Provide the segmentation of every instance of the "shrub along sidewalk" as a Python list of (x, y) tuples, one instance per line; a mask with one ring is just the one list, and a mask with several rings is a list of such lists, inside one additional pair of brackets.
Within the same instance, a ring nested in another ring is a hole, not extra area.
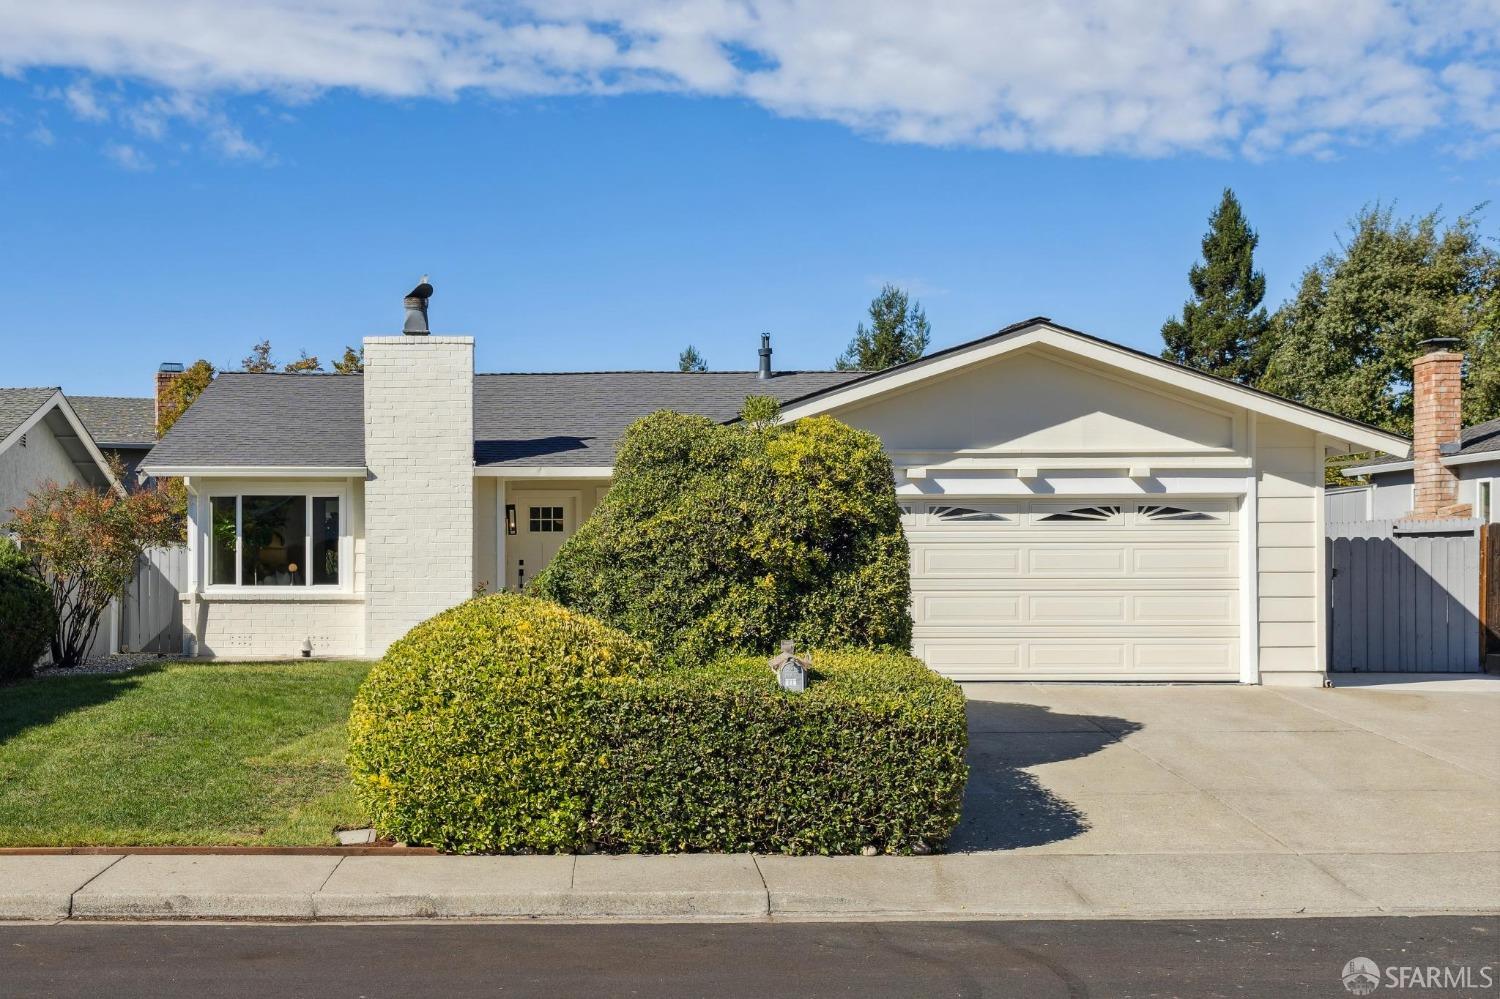
[(0, 689), (0, 846), (165, 845), (332, 845), (334, 827), (367, 825), (355, 799), (345, 763), (345, 726), (351, 700), (371, 665), (363, 662), (299, 662), (295, 663), (172, 663), (120, 674), (49, 678)]

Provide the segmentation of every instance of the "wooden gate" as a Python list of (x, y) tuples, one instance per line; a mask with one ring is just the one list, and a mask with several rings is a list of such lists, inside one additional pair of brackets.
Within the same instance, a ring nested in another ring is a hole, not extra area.
[[(1344, 672), (1478, 672), (1482, 670), (1480, 578), (1480, 539), (1472, 528), (1463, 533), (1395, 534), (1392, 522), (1370, 521), (1355, 525), (1336, 525), (1367, 536), (1327, 538), (1330, 597), (1329, 669)], [(1330, 533), (1341, 533), (1330, 524)]]
[(120, 645), (121, 651), (177, 654), (182, 652), (181, 616), (178, 597), (186, 585), (188, 552), (184, 546), (148, 550), (140, 559), (136, 574), (122, 602)]

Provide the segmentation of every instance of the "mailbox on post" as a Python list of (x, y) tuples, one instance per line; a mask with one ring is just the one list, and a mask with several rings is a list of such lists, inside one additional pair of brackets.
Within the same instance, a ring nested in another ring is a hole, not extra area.
[(782, 641), (781, 646), (782, 652), (771, 660), (770, 665), (777, 676), (779, 686), (785, 691), (793, 693), (801, 693), (806, 689), (807, 675), (810, 668), (810, 661), (796, 656), (793, 641)]

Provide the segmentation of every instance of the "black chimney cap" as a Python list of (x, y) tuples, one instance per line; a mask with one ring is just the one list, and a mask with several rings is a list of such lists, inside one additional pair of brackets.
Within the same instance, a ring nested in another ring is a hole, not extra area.
[(162, 373), (182, 373), (184, 370), (184, 365), (180, 362), (162, 362), (159, 366), (158, 371)]
[(1459, 338), (1449, 337), (1438, 337), (1420, 341), (1419, 346), (1430, 351), (1447, 350), (1449, 351), (1456, 350), (1460, 342)]

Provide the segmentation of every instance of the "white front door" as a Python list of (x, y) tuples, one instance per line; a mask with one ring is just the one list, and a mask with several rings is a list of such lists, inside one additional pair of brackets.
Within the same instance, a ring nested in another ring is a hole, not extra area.
[(579, 493), (571, 491), (511, 491), (509, 500), (516, 508), (516, 534), (507, 540), (507, 588), (515, 590), (523, 590), (554, 557), (566, 539), (576, 530), (579, 505)]
[(902, 499), (903, 521), (912, 552), (913, 652), (936, 670), (959, 679), (1130, 680), (1169, 681), (1238, 680), (1239, 579), (1236, 513), (1230, 500), (1155, 499), (1018, 500)]

